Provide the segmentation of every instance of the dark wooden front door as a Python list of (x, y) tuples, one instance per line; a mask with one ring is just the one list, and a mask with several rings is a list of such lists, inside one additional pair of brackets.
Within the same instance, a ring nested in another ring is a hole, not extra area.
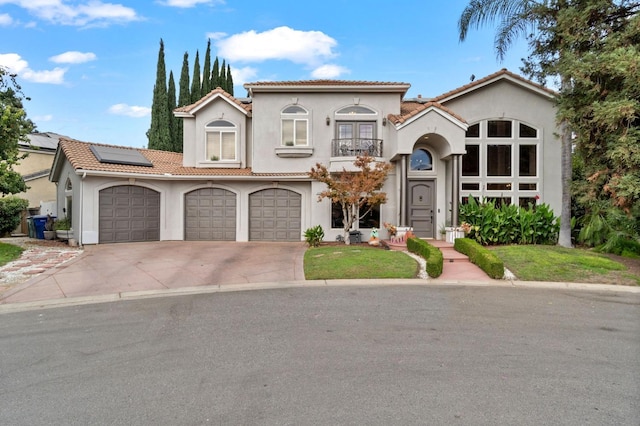
[(409, 182), (408, 189), (408, 202), (409, 224), (413, 229), (414, 234), (418, 237), (423, 238), (434, 238), (435, 234), (434, 214), (435, 202), (435, 180), (414, 180)]

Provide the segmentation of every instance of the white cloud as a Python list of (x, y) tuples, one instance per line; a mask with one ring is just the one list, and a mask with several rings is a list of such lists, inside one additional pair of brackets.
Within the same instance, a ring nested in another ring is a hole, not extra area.
[(233, 78), (234, 85), (242, 85), (247, 82), (251, 80), (255, 79), (258, 70), (252, 67), (234, 68), (232, 65), (231, 70), (231, 74)]
[(209, 39), (215, 40), (219, 40), (227, 36), (227, 33), (223, 32), (211, 32), (206, 34), (206, 37)]
[(35, 71), (28, 69), (24, 71), (21, 75), (25, 80), (34, 82), (39, 83), (56, 84), (60, 84), (64, 83), (64, 76), (68, 69), (56, 67), (52, 70)]
[(216, 42), (218, 50), (218, 56), (225, 58), (229, 61), (246, 62), (259, 62), (267, 60), (288, 60), (292, 62), (316, 67), (327, 59), (335, 56), (333, 49), (337, 44), (336, 40), (319, 31), (298, 31), (285, 26), (259, 33), (252, 30), (221, 39)]
[(139, 20), (141, 19), (134, 9), (119, 4), (107, 3), (97, 0), (90, 0), (81, 4), (72, 4), (66, 0), (0, 0), (0, 4), (12, 4), (24, 9), (37, 18), (56, 24), (76, 26), (106, 26), (113, 23), (121, 23)]
[(5, 14), (0, 14), (0, 26), (8, 26), (12, 24), (14, 22), (13, 21), (12, 17), (8, 14), (4, 13)]
[(27, 61), (21, 58), (19, 54), (12, 53), (0, 54), (0, 65), (4, 66), (24, 80), (38, 83), (59, 84), (64, 83), (64, 75), (68, 69), (56, 67), (52, 70), (48, 70), (36, 71), (30, 68)]
[(349, 74), (350, 70), (344, 67), (338, 65), (332, 64), (325, 64), (315, 69), (312, 73), (312, 77), (318, 79), (331, 79), (336, 78), (344, 74)]
[(95, 54), (91, 52), (87, 52), (85, 53), (77, 51), (69, 51), (49, 58), (50, 61), (57, 63), (62, 63), (77, 64), (92, 61), (97, 58)]
[(225, 0), (167, 0), (162, 3), (166, 6), (184, 8), (190, 8), (196, 6), (200, 4), (208, 4), (212, 5), (219, 4), (225, 4)]
[(132, 117), (137, 118), (143, 117), (150, 116), (151, 112), (151, 108), (139, 106), (132, 106), (122, 103), (111, 106), (108, 110), (108, 112), (115, 115), (119, 115)]

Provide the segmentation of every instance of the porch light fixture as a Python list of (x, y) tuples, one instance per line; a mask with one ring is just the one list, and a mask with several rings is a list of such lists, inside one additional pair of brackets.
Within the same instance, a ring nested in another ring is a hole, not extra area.
[(386, 126), (387, 122), (387, 118), (385, 117), (383, 117), (382, 120), (382, 125), (385, 126)]
[(331, 121), (330, 117), (328, 115), (326, 118), (326, 125), (329, 126)]

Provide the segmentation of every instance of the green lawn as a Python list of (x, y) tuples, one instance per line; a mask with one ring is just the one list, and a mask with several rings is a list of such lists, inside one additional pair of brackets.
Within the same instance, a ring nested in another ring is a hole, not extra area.
[(304, 258), (304, 271), (306, 280), (329, 279), (360, 279), (383, 278), (416, 278), (420, 268), (416, 261), (405, 253), (358, 245), (353, 246), (343, 245), (331, 245), (309, 248), (306, 252)]
[(528, 281), (588, 282), (595, 283), (629, 285), (640, 285), (640, 276), (627, 271), (626, 266), (604, 255), (590, 251), (576, 248), (570, 249), (554, 246), (532, 245), (493, 246), (491, 250), (504, 262), (506, 268), (510, 270), (519, 280)]
[(14, 260), (18, 259), (23, 251), (23, 248), (10, 244), (0, 243), (0, 266), (4, 265)]

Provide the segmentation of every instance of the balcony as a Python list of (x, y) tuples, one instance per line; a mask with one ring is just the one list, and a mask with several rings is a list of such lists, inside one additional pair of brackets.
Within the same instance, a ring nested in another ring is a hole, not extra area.
[(374, 157), (382, 157), (383, 151), (382, 153), (383, 139), (357, 138), (348, 138), (346, 139), (332, 139), (332, 157), (352, 157), (366, 155)]

